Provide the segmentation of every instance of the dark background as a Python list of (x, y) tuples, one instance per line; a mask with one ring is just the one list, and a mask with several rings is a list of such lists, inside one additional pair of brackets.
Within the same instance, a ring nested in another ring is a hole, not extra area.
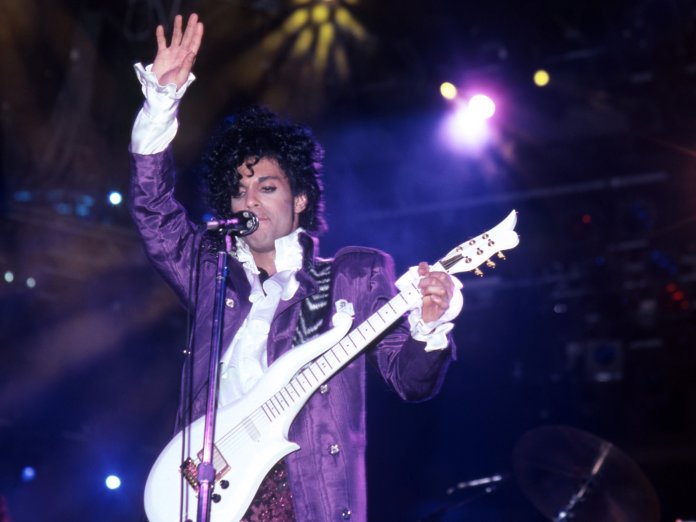
[[(181, 172), (179, 194), (197, 220), (203, 212), (194, 175), (196, 160), (214, 126), (226, 113), (254, 101), (311, 125), (326, 149), (325, 176), (329, 231), (321, 240), (323, 256), (348, 243), (375, 246), (393, 254), (399, 271), (422, 259), (434, 261), (460, 242), (496, 224), (513, 208), (519, 212), (520, 246), (482, 280), (464, 273), (466, 305), (454, 331), (460, 354), (436, 400), (421, 404), (402, 404), (375, 378), (370, 383), (368, 476), (371, 520), (414, 520), (451, 505), (445, 520), (541, 520), (513, 472), (513, 450), (524, 433), (544, 425), (570, 425), (614, 443), (644, 471), (659, 499), (663, 519), (696, 518), (696, 388), (695, 283), (696, 3), (685, 0), (488, 2), (361, 0), (309, 1), (31, 1), (5, 0), (0, 6), (0, 233), (0, 271), (14, 273), (14, 281), (0, 280), (0, 488), (14, 521), (139, 520), (146, 473), (172, 432), (185, 327), (184, 312), (145, 259), (124, 205), (112, 208), (105, 199), (109, 190), (127, 191), (129, 132), (142, 98), (131, 64), (152, 59), (154, 25), (171, 22), (173, 12), (199, 12), (207, 30), (195, 70), (198, 77), (182, 104), (175, 154)], [(488, 145), (475, 153), (452, 152), (438, 141), (438, 128), (452, 108), (437, 92), (442, 81), (453, 81), (463, 94), (485, 90), (498, 102)], [(510, 476), (495, 493), (475, 487), (446, 496), (448, 487), (498, 473)], [(531, 82), (536, 68), (548, 69), (552, 83), (540, 89)], [(102, 482), (109, 472), (121, 475), (123, 488), (108, 492)], [(331, 41), (321, 45), (321, 23), (334, 25)], [(37, 478), (23, 483), (20, 470), (31, 464)], [(293, 25), (302, 10), (310, 15), (303, 24)]]

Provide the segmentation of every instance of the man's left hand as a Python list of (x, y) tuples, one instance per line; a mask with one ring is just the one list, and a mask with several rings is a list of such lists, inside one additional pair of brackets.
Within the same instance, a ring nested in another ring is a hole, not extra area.
[(425, 261), (418, 264), (418, 274), (422, 277), (418, 285), (423, 297), (421, 313), (421, 319), (426, 323), (434, 321), (440, 318), (449, 307), (454, 290), (454, 285), (449, 275), (444, 272), (431, 272), (429, 266)]

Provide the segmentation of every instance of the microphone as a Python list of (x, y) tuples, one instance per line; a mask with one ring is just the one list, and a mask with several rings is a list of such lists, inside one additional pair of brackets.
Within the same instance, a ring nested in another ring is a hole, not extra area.
[(259, 224), (257, 216), (253, 213), (249, 211), (242, 211), (234, 213), (229, 219), (210, 220), (205, 223), (207, 231), (222, 231), (234, 233), (244, 236), (251, 234), (257, 229)]

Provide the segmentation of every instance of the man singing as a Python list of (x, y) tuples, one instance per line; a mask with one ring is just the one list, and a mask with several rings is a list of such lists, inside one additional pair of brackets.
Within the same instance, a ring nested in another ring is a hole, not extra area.
[[(354, 312), (354, 325), (362, 322), (396, 294), (391, 257), (371, 248), (353, 247), (343, 248), (331, 259), (318, 258), (315, 237), (324, 228), (320, 171), (323, 150), (306, 128), (285, 121), (266, 109), (252, 108), (227, 121), (214, 138), (203, 160), (209, 206), (222, 219), (245, 209), (258, 216), (258, 230), (232, 244), (225, 303), (219, 398), (221, 407), (245, 396), (279, 356), (329, 328), (336, 301), (349, 302)], [(365, 367), (368, 359), (388, 384), (403, 400), (422, 401), (437, 394), (455, 350), (448, 335), (462, 302), (459, 283), (444, 272), (431, 272), (425, 262), (411, 272), (423, 297), (419, 307), (400, 320), (361, 355), (337, 373), (304, 406), (290, 428), (289, 438), (302, 446), (270, 469), (243, 519), (247, 521), (366, 521), (365, 438)], [(200, 232), (174, 197), (175, 175), (169, 146), (177, 131), (177, 107), (193, 77), (191, 70), (203, 37), (203, 26), (194, 13), (183, 28), (182, 18), (177, 15), (169, 44), (161, 26), (156, 29), (158, 51), (152, 67), (135, 67), (146, 99), (135, 123), (131, 142), (132, 163), (131, 210), (151, 261), (194, 314), (195, 322), (192, 350), (190, 417), (195, 419), (205, 414), (215, 273), (215, 250), (221, 239)], [(179, 419), (185, 423), (188, 412), (186, 404), (180, 406)]]

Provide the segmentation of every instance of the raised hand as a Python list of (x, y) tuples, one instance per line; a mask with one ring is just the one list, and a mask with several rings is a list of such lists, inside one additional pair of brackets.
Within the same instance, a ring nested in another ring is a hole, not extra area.
[(418, 272), (421, 277), (419, 285), (423, 298), (421, 313), (421, 319), (426, 323), (439, 319), (449, 307), (450, 302), (454, 291), (454, 286), (448, 274), (444, 272), (430, 272), (428, 264), (422, 261), (418, 266)]
[(198, 20), (197, 14), (191, 14), (182, 34), (182, 15), (176, 15), (170, 43), (168, 46), (165, 36), (164, 28), (161, 24), (156, 28), (157, 52), (151, 71), (155, 74), (160, 85), (175, 84), (178, 89), (185, 83), (192, 68), (203, 37), (204, 27)]

